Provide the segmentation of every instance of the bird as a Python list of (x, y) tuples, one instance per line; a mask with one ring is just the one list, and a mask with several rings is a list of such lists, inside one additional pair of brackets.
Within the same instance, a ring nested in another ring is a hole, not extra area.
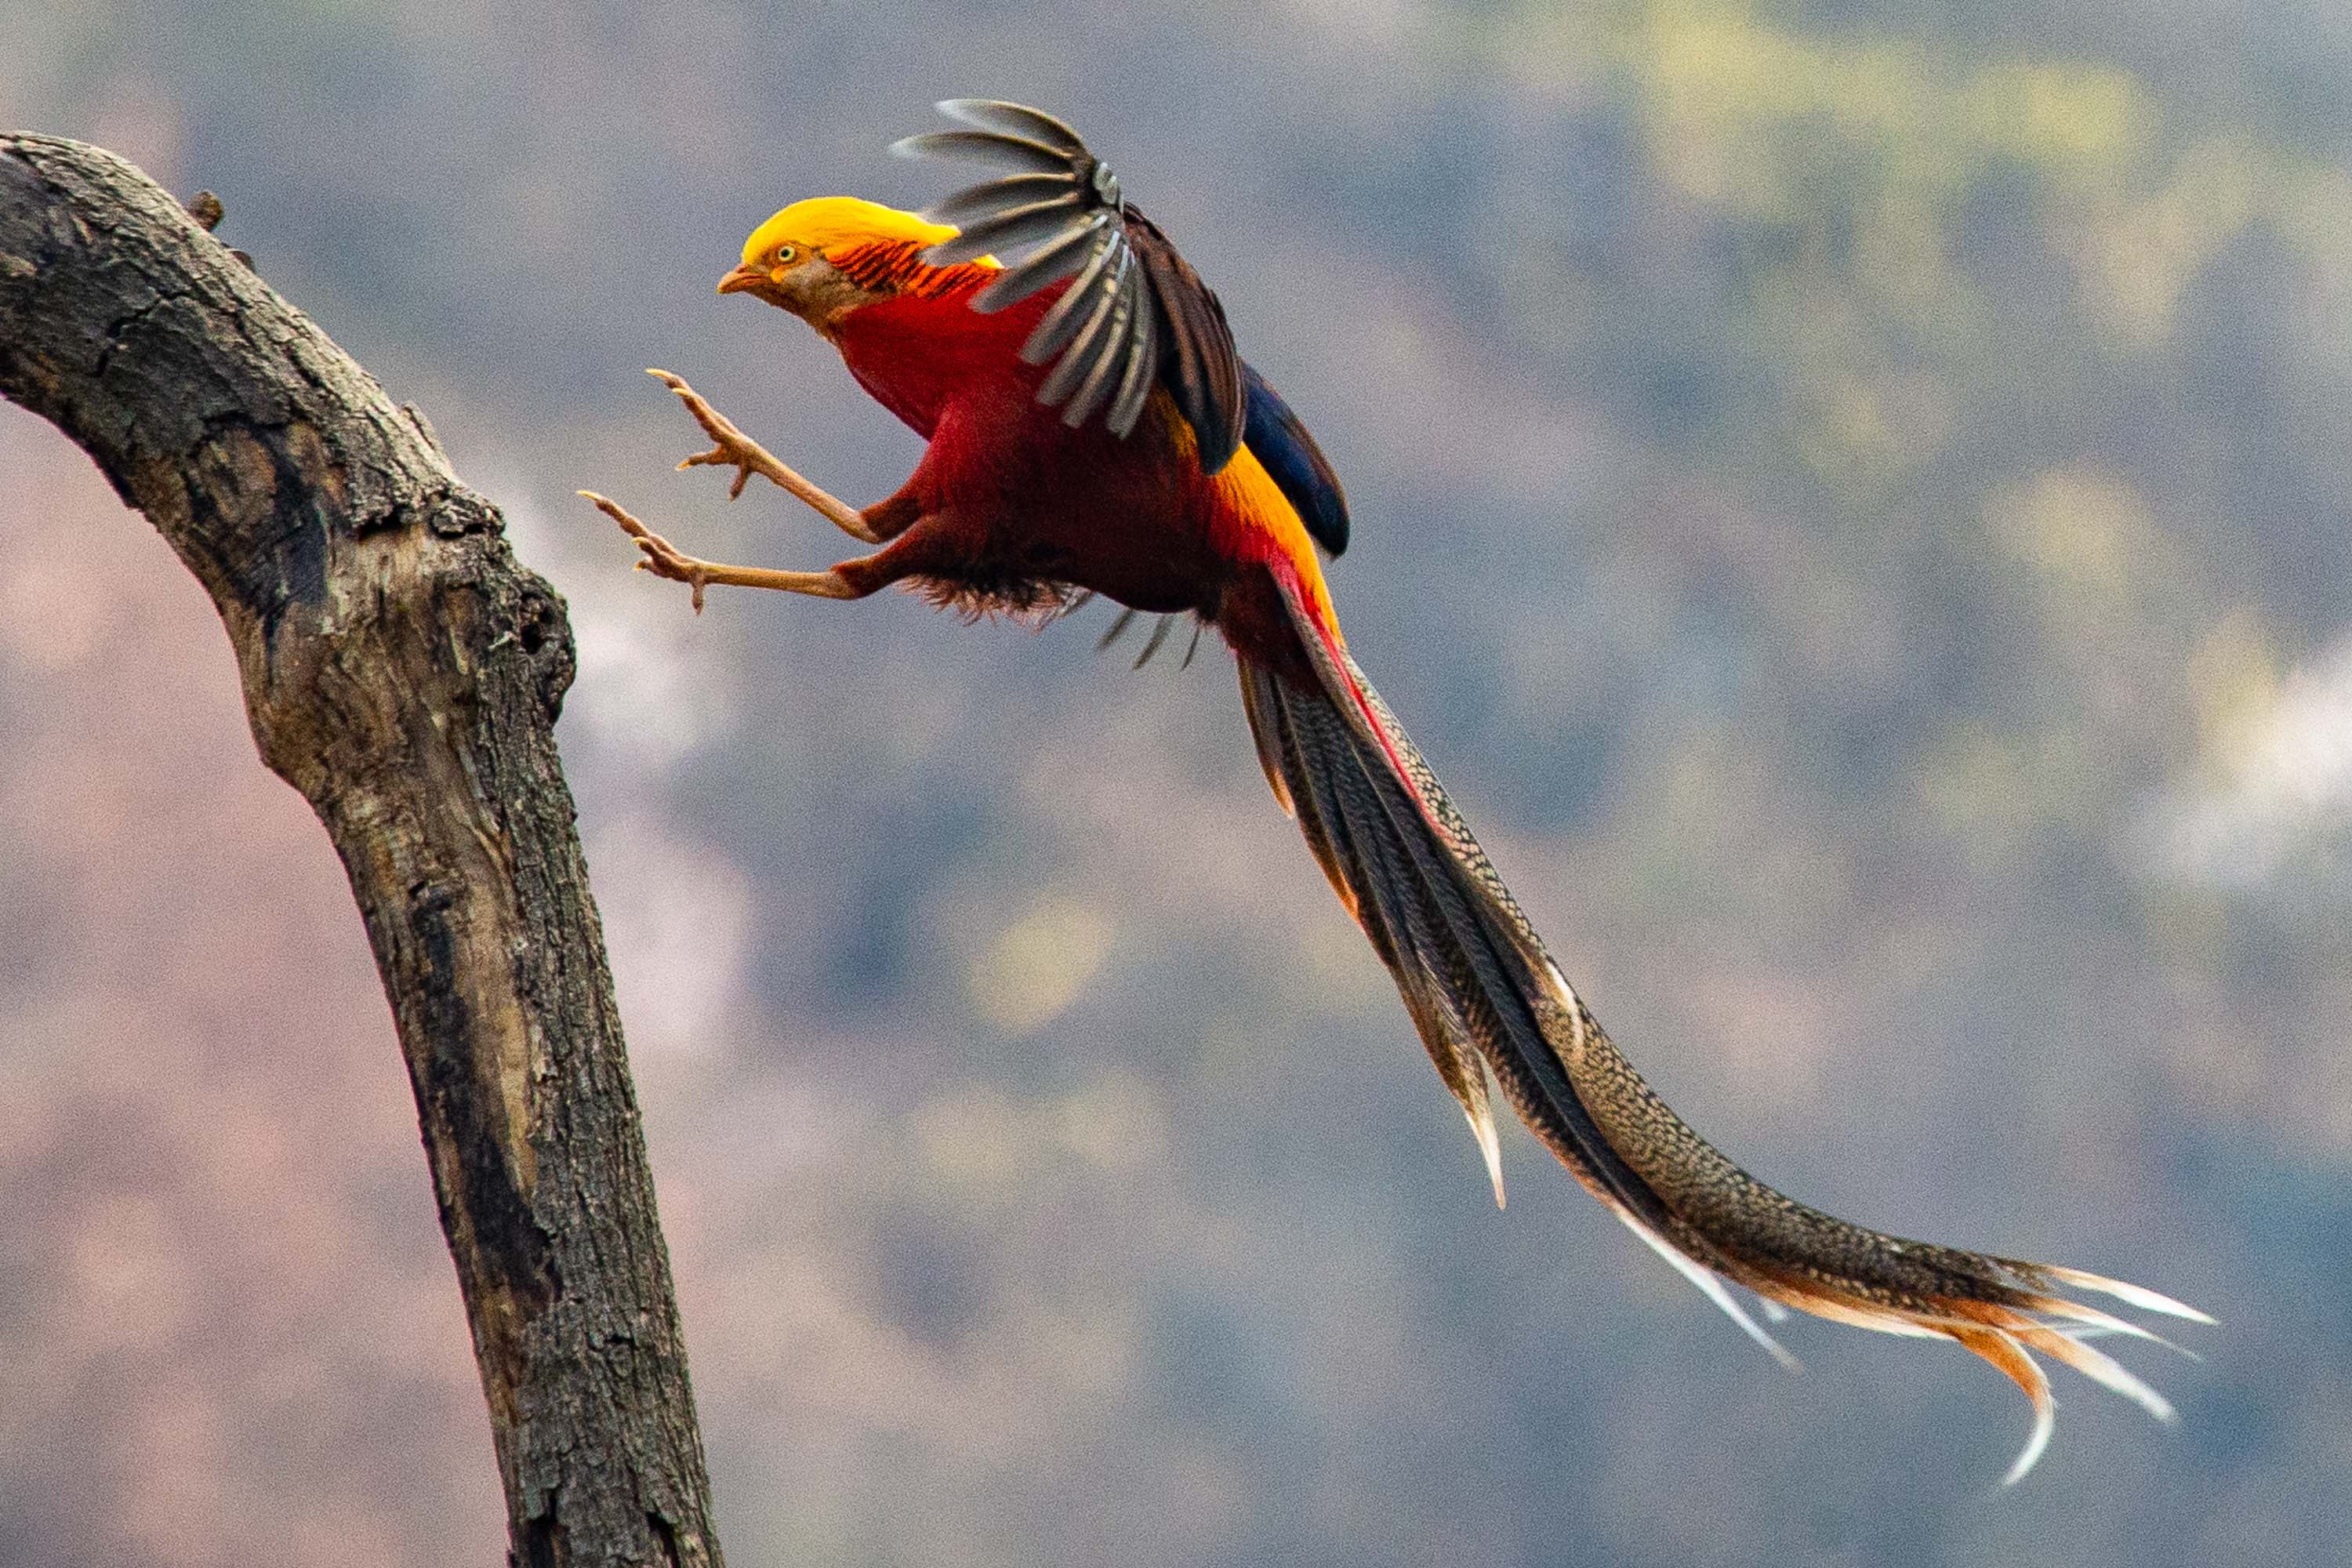
[(696, 611), (713, 584), (854, 600), (903, 584), (947, 608), (1045, 624), (1099, 595), (1136, 613), (1192, 617), (1231, 648), (1259, 765), (1338, 897), (1389, 971), (1438, 1075), (1466, 1117), (1498, 1205), (1505, 1199), (1496, 1093), (1580, 1184), (1760, 1344), (1788, 1365), (1794, 1360), (1734, 1292), (1748, 1291), (1772, 1322), (1794, 1310), (1873, 1331), (1952, 1341), (2008, 1375), (2032, 1403), (2030, 1436), (2002, 1481), (2022, 1479), (2050, 1444), (2055, 1405), (2038, 1355), (2073, 1368), (2168, 1423), (2178, 1418), (2166, 1397), (2090, 1341), (2112, 1334), (2169, 1342), (2080, 1295), (2210, 1325), (2209, 1315), (2159, 1292), (2089, 1272), (1886, 1235), (1811, 1208), (1750, 1175), (1670, 1110), (1611, 1039), (1549, 952), (1421, 752), (1349, 654), (1323, 569), (1348, 547), (1350, 516), (1339, 477), (1297, 413), (1239, 353), (1222, 302), (1070, 125), (1043, 110), (992, 99), (940, 103), (955, 128), (906, 138), (894, 153), (986, 163), (998, 173), (917, 213), (844, 195), (796, 201), (756, 226), (717, 289), (781, 307), (835, 345), (857, 384), (928, 442), (908, 479), (882, 501), (852, 508), (786, 466), (668, 371), (656, 371), (715, 444), (678, 466), (733, 467), (732, 497), (759, 473), (876, 550), (817, 573), (730, 565), (687, 555), (614, 500), (581, 491), (635, 542), (639, 568), (688, 584)]

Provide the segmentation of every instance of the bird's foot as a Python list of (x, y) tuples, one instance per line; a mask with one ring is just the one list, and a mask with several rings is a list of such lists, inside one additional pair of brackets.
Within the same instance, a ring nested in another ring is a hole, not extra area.
[(752, 474), (757, 473), (803, 500), (851, 535), (870, 543), (882, 542), (860, 513), (808, 481), (741, 431), (679, 376), (661, 369), (647, 371), (672, 391), (715, 445), (708, 451), (692, 454), (677, 465), (680, 471), (697, 466), (732, 467), (736, 471), (729, 491), (730, 500), (740, 498)]
[(721, 567), (686, 554), (615, 502), (594, 492), (581, 489), (580, 494), (619, 525), (643, 553), (635, 567), (669, 580), (689, 584), (692, 606), (697, 614), (703, 610), (704, 591)]
[(677, 464), (680, 471), (695, 466), (733, 467), (737, 470), (730, 487), (730, 499), (739, 499), (753, 472), (760, 472), (781, 485), (782, 463), (718, 411), (681, 377), (658, 368), (647, 371), (675, 393), (714, 445), (709, 451), (693, 454)]
[(902, 577), (909, 568), (884, 563), (879, 555), (866, 557), (818, 573), (725, 564), (687, 555), (610, 499), (584, 489), (578, 493), (615, 521), (643, 552), (636, 568), (690, 586), (692, 607), (699, 614), (706, 587), (719, 584), (774, 590), (836, 599), (858, 599)]

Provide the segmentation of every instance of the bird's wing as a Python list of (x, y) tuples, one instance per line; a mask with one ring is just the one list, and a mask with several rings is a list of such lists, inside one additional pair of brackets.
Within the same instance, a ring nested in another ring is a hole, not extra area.
[(1109, 429), (1123, 437), (1135, 426), (1155, 384), (1165, 385), (1195, 434), (1202, 471), (1220, 471), (1241, 444), (1249, 416), (1242, 367), (1220, 301), (1154, 224), (1125, 199), (1117, 178), (1065, 122), (1034, 109), (998, 100), (950, 100), (938, 108), (970, 128), (908, 137), (894, 144), (896, 153), (979, 159), (1013, 171), (950, 195), (925, 212), (930, 220), (957, 226), (961, 233), (925, 252), (926, 261), (942, 266), (1010, 251), (1018, 256), (973, 301), (982, 310), (1002, 310), (1063, 279), (1074, 279), (1027, 339), (1021, 353), (1032, 364), (1055, 363), (1038, 394), (1041, 403), (1063, 405), (1065, 422), (1076, 428), (1102, 409)]
[(1302, 682), (1244, 658), (1240, 665), (1244, 703), (1267, 778), (1394, 979), (1444, 1080), (1463, 1106), (1502, 1196), (1488, 1078), (1531, 1131), (1602, 1203), (1765, 1346), (1787, 1357), (1726, 1287), (1735, 1282), (1771, 1302), (1891, 1333), (1948, 1338), (1981, 1356), (2020, 1384), (2036, 1409), (2032, 1436), (2007, 1479), (2021, 1478), (2048, 1441), (2052, 1406), (2047, 1383), (2029, 1351), (2064, 1363), (2168, 1421), (2173, 1412), (2158, 1394), (2084, 1340), (2099, 1332), (2153, 1334), (2061, 1292), (2100, 1291), (2143, 1309), (2211, 1321), (2171, 1299), (2104, 1277), (1883, 1235), (1801, 1205), (1749, 1175), (1681, 1121), (1641, 1078), (1573, 991), (1412, 742), (1358, 668), (1313, 596), (1276, 573), (1312, 679)]
[(1334, 557), (1343, 554), (1349, 542), (1349, 523), (1346, 500), (1336, 472), (1301, 421), (1260, 374), (1244, 362), (1241, 365), (1247, 402), (1245, 442), (1294, 507), (1312, 538)]

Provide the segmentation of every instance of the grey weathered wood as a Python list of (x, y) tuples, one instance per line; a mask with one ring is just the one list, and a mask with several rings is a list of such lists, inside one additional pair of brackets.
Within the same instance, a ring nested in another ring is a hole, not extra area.
[(411, 1075), (445, 1229), (464, 1290), (509, 1512), (511, 1561), (520, 1565), (719, 1563), (679, 1326), (608, 968), (551, 728), (573, 670), (573, 647), (562, 599), (511, 555), (495, 507), (460, 484), (421, 415), (394, 406), (371, 377), (143, 174), (110, 153), (63, 139), (0, 135), (0, 394), (50, 420), (86, 449), (128, 503), (145, 513), (211, 594), (234, 643), (252, 730), (264, 762), (309, 798), (341, 853), (373, 947)]

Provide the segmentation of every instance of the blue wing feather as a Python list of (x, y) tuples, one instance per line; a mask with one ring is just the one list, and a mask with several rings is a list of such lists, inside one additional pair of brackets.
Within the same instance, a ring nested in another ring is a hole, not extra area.
[(1301, 421), (1258, 372), (1244, 362), (1240, 367), (1247, 402), (1244, 440), (1299, 514), (1312, 538), (1335, 558), (1343, 553), (1349, 541), (1349, 523), (1345, 498), (1338, 476)]

